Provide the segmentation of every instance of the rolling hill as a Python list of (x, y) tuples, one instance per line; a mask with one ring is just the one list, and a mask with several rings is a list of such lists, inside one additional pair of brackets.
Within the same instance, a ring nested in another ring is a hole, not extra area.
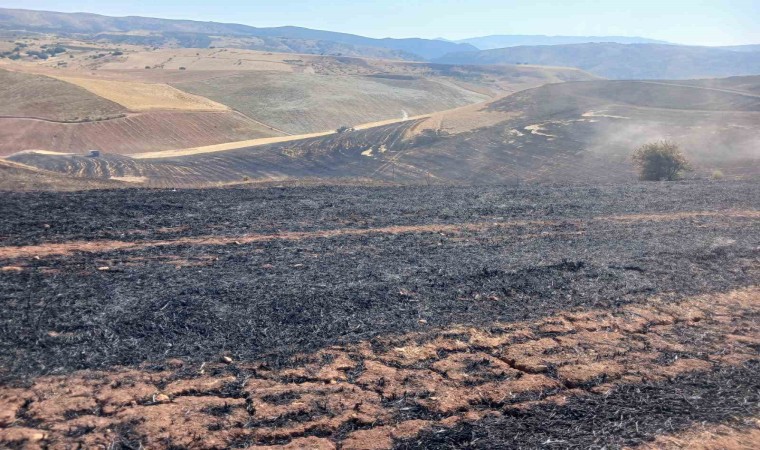
[(0, 118), (30, 118), (58, 122), (75, 122), (99, 120), (124, 116), (126, 109), (115, 103), (93, 94), (80, 87), (46, 76), (0, 70)]
[[(477, 50), (472, 45), (425, 39), (374, 39), (356, 35), (294, 27), (255, 28), (247, 25), (137, 17), (111, 17), (86, 13), (67, 13), (0, 8), (0, 29), (63, 34), (80, 34), (119, 43), (130, 43), (144, 45), (162, 45), (173, 44), (182, 47), (205, 48), (214, 44), (214, 39), (221, 37), (258, 38), (243, 44), (243, 48), (277, 51), (291, 50), (310, 53), (351, 54), (358, 56), (396, 57), (402, 59), (432, 59), (451, 52)], [(385, 49), (391, 52), (380, 53), (377, 49)]]
[[(0, 71), (0, 145), (0, 157), (29, 149), (81, 154), (92, 148), (119, 154), (156, 152), (329, 131), (344, 125), (351, 126), (457, 108), (547, 83), (594, 79), (591, 75), (579, 70), (507, 66), (491, 67), (442, 65), (356, 58), (266, 53), (231, 49), (169, 49), (150, 51), (124, 49), (121, 55), (92, 58), (94, 51), (76, 51), (44, 61), (5, 63)], [(60, 67), (61, 60), (73, 67)]]
[[(96, 178), (129, 177), (144, 179), (144, 185), (158, 187), (192, 187), (245, 182), (283, 181), (303, 179), (341, 180), (356, 179), (408, 184), (443, 183), (479, 184), (528, 183), (592, 183), (631, 181), (636, 179), (629, 160), (632, 150), (643, 143), (666, 138), (679, 142), (697, 170), (693, 176), (704, 177), (718, 169), (731, 178), (760, 177), (760, 129), (760, 97), (748, 92), (722, 90), (677, 82), (619, 81), (598, 80), (544, 85), (486, 103), (401, 122), (344, 133), (219, 151), (215, 149), (132, 157), (109, 155), (99, 158), (28, 153), (12, 156), (11, 160), (52, 171)], [(746, 79), (735, 86), (747, 85)]]
[(559, 45), (593, 43), (644, 44), (642, 43), (655, 44), (668, 44), (668, 42), (640, 37), (610, 36), (558, 36), (536, 35), (492, 35), (488, 36), (476, 37), (456, 41), (456, 42), (469, 44), (474, 46), (481, 50), (487, 50), (519, 46)]
[(436, 62), (452, 64), (533, 64), (538, 65), (575, 67), (605, 78), (614, 79), (681, 79), (723, 77), (760, 74), (760, 52), (740, 52), (717, 48), (647, 44), (587, 43), (570, 45), (524, 46), (481, 51), (450, 54), (436, 60)]

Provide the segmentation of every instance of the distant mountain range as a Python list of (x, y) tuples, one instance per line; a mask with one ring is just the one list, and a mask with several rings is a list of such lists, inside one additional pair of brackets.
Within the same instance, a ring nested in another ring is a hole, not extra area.
[(717, 47), (722, 49), (735, 51), (742, 52), (760, 52), (760, 44), (756, 44), (754, 45), (747, 45), (729, 46)]
[(474, 46), (481, 50), (486, 50), (519, 46), (560, 45), (590, 43), (604, 43), (637, 44), (643, 43), (654, 44), (667, 44), (669, 42), (638, 37), (610, 36), (558, 36), (536, 35), (491, 35), (489, 36), (478, 37), (459, 40), (453, 42), (469, 44)]
[[(194, 46), (211, 41), (211, 37), (222, 36), (244, 38), (259, 38), (258, 41), (275, 40), (278, 46), (287, 40), (315, 41), (323, 44), (316, 46), (323, 53), (352, 52), (344, 46), (352, 46), (359, 50), (363, 48), (386, 49), (394, 52), (389, 55), (405, 59), (432, 59), (453, 52), (474, 51), (479, 50), (472, 45), (435, 40), (414, 38), (404, 39), (376, 39), (356, 35), (288, 26), (271, 28), (258, 28), (245, 25), (183, 20), (176, 20), (136, 17), (114, 17), (85, 13), (66, 13), (0, 8), (0, 29), (36, 32), (49, 32), (63, 34), (77, 34), (100, 37), (106, 40), (117, 40), (117, 42), (155, 45), (164, 42), (178, 42), (183, 46), (183, 40)], [(340, 44), (339, 51), (333, 52), (326, 43)], [(295, 43), (297, 47), (306, 48), (315, 46)], [(138, 31), (149, 32), (149, 36), (134, 34)], [(359, 57), (363, 52), (359, 51), (354, 54)], [(280, 51), (279, 46), (271, 51)]]
[(750, 75), (760, 74), (760, 45), (717, 47), (703, 47), (676, 45), (641, 37), (595, 36), (496, 35), (472, 38), (454, 42), (443, 39), (393, 38), (376, 39), (357, 35), (289, 26), (269, 28), (259, 28), (238, 24), (136, 17), (114, 17), (85, 13), (66, 13), (0, 8), (0, 30), (58, 34), (113, 43), (158, 47), (206, 48), (215, 46), (270, 51), (432, 62), (450, 64), (525, 64), (572, 67), (581, 69), (599, 76), (614, 79), (677, 79)]
[(583, 44), (540, 46), (522, 46), (472, 52), (463, 52), (450, 54), (435, 60), (435, 62), (449, 64), (475, 64), (479, 65), (500, 64), (524, 64), (575, 67), (605, 78), (616, 79), (677, 79), (722, 77), (760, 74), (760, 51), (738, 51), (722, 48), (650, 44), (587, 43)]

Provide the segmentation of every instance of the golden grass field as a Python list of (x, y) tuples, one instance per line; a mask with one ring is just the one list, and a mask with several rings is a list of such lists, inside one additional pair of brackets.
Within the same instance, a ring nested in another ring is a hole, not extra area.
[(119, 104), (132, 111), (169, 110), (202, 111), (225, 111), (230, 109), (224, 105), (199, 96), (187, 93), (165, 84), (153, 84), (123, 81), (118, 81), (66, 76), (55, 76), (55, 78), (78, 86), (96, 95)]

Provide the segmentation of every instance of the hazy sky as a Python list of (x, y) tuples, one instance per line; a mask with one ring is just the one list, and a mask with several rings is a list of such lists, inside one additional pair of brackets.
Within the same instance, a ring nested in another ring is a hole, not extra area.
[(133, 15), (240, 23), (260, 27), (292, 25), (358, 34), (374, 37), (417, 37), (458, 39), (493, 34), (607, 35), (640, 36), (686, 44), (711, 45), (760, 44), (760, 0), (437, 0), (433, 1), (365, 0), (331, 0), (317, 1), (295, 0), (236, 1), (230, 0), (161, 0), (139, 1), (77, 0), (32, 0), (10, 1), (0, 0), (0, 6), (73, 12), (80, 11), (122, 16)]

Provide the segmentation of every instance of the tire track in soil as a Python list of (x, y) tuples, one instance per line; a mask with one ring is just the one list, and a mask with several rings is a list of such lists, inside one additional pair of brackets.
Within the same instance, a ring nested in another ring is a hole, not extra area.
[(7, 260), (69, 255), (78, 252), (95, 253), (122, 250), (129, 251), (157, 247), (184, 245), (218, 245), (245, 244), (278, 240), (297, 240), (313, 238), (331, 238), (341, 236), (354, 235), (420, 233), (447, 233), (470, 232), (502, 227), (531, 226), (556, 226), (562, 224), (581, 225), (588, 222), (601, 221), (625, 222), (662, 221), (675, 221), (699, 218), (744, 218), (753, 219), (760, 218), (760, 210), (730, 210), (728, 211), (699, 211), (664, 214), (638, 214), (605, 216), (584, 220), (538, 221), (534, 220), (476, 222), (453, 224), (403, 225), (371, 228), (349, 228), (302, 232), (287, 231), (274, 234), (249, 234), (233, 236), (202, 236), (163, 240), (134, 242), (111, 240), (79, 241), (23, 246), (0, 246), (0, 260)]
[[(184, 447), (193, 448), (266, 448), (385, 449), (413, 441), (425, 448), (436, 435), (454, 433), (460, 428), (546, 408), (559, 412), (564, 405), (587, 398), (592, 402), (614, 396), (616, 391), (634, 392), (624, 386), (654, 386), (653, 392), (665, 392), (672, 381), (691, 372), (718, 379), (724, 369), (757, 361), (760, 342), (760, 287), (754, 286), (728, 292), (700, 295), (674, 303), (654, 298), (643, 304), (578, 312), (563, 312), (538, 320), (506, 324), (494, 323), (485, 328), (453, 326), (433, 331), (391, 336), (296, 356), (289, 367), (275, 370), (265, 363), (223, 361), (191, 366), (174, 359), (160, 366), (128, 368), (106, 372), (84, 371), (65, 376), (45, 376), (32, 380), (28, 386), (0, 386), (0, 443), (28, 448), (62, 448), (124, 445), (154, 448)], [(677, 408), (659, 410), (685, 423), (690, 418)], [(61, 332), (55, 338), (73, 338)]]

